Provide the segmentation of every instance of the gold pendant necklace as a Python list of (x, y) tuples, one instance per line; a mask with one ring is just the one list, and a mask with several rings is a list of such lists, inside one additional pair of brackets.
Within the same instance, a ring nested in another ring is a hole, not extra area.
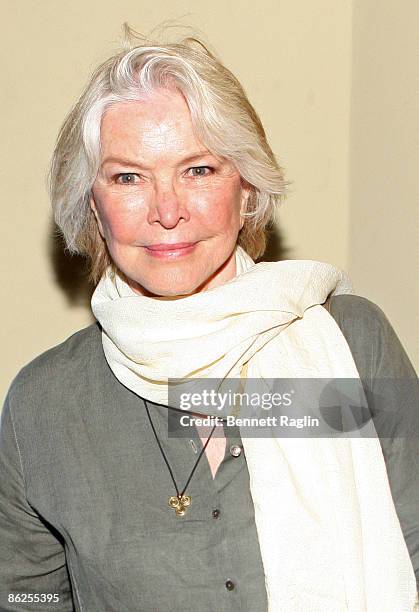
[(184, 516), (186, 512), (186, 509), (190, 507), (192, 503), (192, 499), (190, 495), (185, 495), (185, 492), (196, 469), (202, 456), (205, 451), (210, 440), (216, 428), (216, 423), (213, 427), (210, 434), (197, 459), (186, 483), (182, 491), (180, 492), (177, 486), (171, 467), (165, 454), (159, 439), (149, 411), (147, 402), (143, 397), (149, 421), (153, 431), (160, 450), (164, 460), (167, 466), (176, 490), (177, 495), (169, 497), (169, 507), (175, 510), (176, 516)]
[(177, 516), (184, 516), (186, 512), (186, 508), (190, 506), (192, 501), (190, 496), (182, 495), (180, 497), (176, 496), (171, 496), (169, 499), (169, 506), (175, 510)]

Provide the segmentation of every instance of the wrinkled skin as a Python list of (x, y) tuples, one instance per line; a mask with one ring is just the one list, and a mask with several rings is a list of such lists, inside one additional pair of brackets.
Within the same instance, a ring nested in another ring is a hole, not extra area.
[[(249, 188), (231, 161), (213, 156), (197, 139), (193, 130), (189, 109), (183, 96), (175, 90), (161, 89), (151, 94), (145, 101), (120, 102), (106, 110), (101, 125), (101, 165), (93, 186), (90, 204), (98, 223), (100, 233), (106, 241), (111, 258), (136, 292), (151, 297), (182, 297), (221, 285), (236, 275), (234, 249), (244, 219), (239, 214), (245, 210)], [(157, 255), (146, 247), (163, 243), (186, 243), (196, 243), (188, 252), (180, 251)]]

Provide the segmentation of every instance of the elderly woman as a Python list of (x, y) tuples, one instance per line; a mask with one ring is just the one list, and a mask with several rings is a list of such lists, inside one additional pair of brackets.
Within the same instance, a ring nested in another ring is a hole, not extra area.
[[(11, 386), (2, 415), (0, 450), (0, 610), (50, 610), (88, 612), (234, 611), (307, 612), (412, 612), (416, 594), (414, 568), (419, 576), (417, 509), (418, 492), (414, 440), (404, 436), (380, 441), (375, 437), (318, 437), (244, 436), (239, 424), (227, 427), (224, 419), (207, 429), (197, 421), (186, 437), (168, 435), (168, 415), (179, 412), (169, 393), (171, 386), (209, 379), (240, 381), (294, 378), (356, 379), (371, 390), (377, 378), (415, 380), (415, 372), (382, 310), (365, 298), (352, 295), (346, 275), (329, 264), (311, 261), (254, 262), (264, 254), (267, 228), (285, 188), (283, 175), (268, 144), (261, 122), (236, 78), (195, 39), (176, 44), (134, 47), (110, 58), (96, 72), (62, 127), (51, 166), (51, 194), (57, 220), (69, 250), (87, 255), (95, 288), (91, 306), (98, 321), (23, 367)], [(391, 401), (402, 411), (410, 400), (402, 387)], [(197, 404), (192, 414), (215, 416), (217, 409)]]

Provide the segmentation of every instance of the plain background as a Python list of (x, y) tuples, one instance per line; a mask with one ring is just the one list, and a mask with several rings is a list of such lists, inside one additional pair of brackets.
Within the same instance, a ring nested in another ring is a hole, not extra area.
[(145, 34), (168, 18), (193, 27), (241, 81), (265, 126), (273, 149), (292, 184), (291, 193), (278, 215), (278, 235), (270, 253), (283, 259), (314, 259), (331, 263), (349, 272), (357, 292), (378, 304), (388, 316), (414, 364), (419, 364), (419, 351), (416, 341), (418, 328), (417, 237), (419, 151), (415, 118), (419, 104), (417, 76), (417, 29), (419, 5), (416, 0), (317, 0), (213, 0), (209, 2), (178, 0), (174, 4), (128, 0), (1, 0), (3, 20), (1, 43), (1, 90), (0, 94), (2, 219), (1, 254), (3, 338), (0, 389), (3, 396), (16, 372), (31, 359), (93, 321), (89, 306), (90, 291), (83, 278), (83, 261), (66, 257), (54, 234), (45, 182), (48, 164), (59, 128), (95, 66), (120, 48), (121, 26), (124, 21)]

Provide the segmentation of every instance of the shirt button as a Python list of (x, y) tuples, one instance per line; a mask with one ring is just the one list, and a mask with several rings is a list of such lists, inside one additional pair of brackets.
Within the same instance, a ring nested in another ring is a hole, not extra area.
[(216, 509), (212, 511), (212, 516), (214, 519), (218, 519), (220, 515), (220, 510), (218, 509)]
[(232, 445), (230, 448), (230, 454), (234, 457), (236, 458), (240, 456), (242, 452), (242, 447), (238, 445)]
[(226, 588), (230, 591), (234, 590), (235, 586), (235, 585), (231, 580), (227, 580), (225, 584)]

